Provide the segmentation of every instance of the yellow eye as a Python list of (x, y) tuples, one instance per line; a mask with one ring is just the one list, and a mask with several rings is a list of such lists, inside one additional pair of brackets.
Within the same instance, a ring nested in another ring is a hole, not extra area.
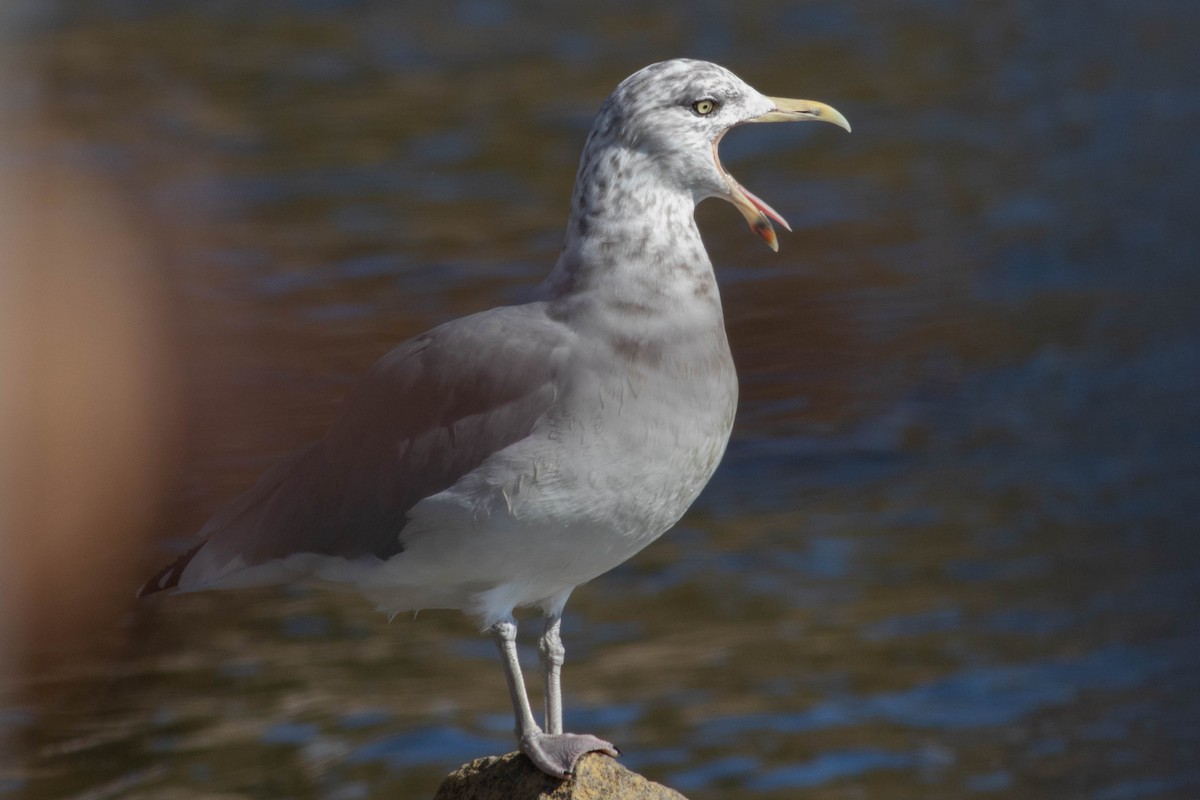
[(714, 100), (708, 99), (702, 99), (692, 103), (692, 110), (699, 115), (706, 116), (716, 110), (717, 104)]

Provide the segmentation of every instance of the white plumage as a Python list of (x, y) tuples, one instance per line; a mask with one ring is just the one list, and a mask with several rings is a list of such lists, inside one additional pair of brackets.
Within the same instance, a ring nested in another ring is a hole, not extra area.
[[(745, 122), (820, 119), (848, 127), (840, 114), (823, 104), (762, 96), (724, 68), (706, 62), (675, 60), (649, 66), (625, 80), (604, 103), (583, 152), (563, 252), (533, 303), (487, 311), (446, 323), (395, 348), (371, 368), (326, 437), (278, 466), (201, 529), (202, 543), (145, 585), (143, 594), (174, 587), (187, 591), (309, 580), (351, 585), (389, 613), (427, 608), (461, 608), (495, 634), (504, 660), (522, 748), (545, 772), (565, 777), (583, 752), (615, 748), (592, 736), (561, 732), (559, 618), (571, 590), (638, 553), (677, 521), (710, 478), (724, 452), (734, 418), (738, 388), (713, 271), (693, 218), (696, 202), (713, 195), (731, 201), (772, 248), (776, 246), (771, 220), (783, 219), (729, 176), (717, 158), (717, 143), (728, 128)], [(514, 607), (540, 606), (547, 620), (541, 643), (546, 694), (546, 731), (535, 723), (516, 661)]]

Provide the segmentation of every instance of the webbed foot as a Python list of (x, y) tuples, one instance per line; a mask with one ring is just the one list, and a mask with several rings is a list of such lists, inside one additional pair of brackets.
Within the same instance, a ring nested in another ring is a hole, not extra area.
[(585, 754), (591, 752), (602, 752), (613, 757), (619, 757), (619, 752), (613, 744), (589, 734), (549, 734), (539, 731), (521, 737), (520, 748), (540, 770), (554, 777), (566, 778), (571, 776), (578, 761)]

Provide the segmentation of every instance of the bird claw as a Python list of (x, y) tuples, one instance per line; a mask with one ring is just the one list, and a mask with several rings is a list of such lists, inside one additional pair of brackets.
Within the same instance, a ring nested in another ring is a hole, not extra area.
[(523, 736), (520, 743), (521, 749), (540, 770), (554, 777), (566, 779), (571, 776), (579, 759), (588, 752), (601, 752), (616, 758), (621, 754), (612, 743), (589, 734), (549, 734), (539, 731)]

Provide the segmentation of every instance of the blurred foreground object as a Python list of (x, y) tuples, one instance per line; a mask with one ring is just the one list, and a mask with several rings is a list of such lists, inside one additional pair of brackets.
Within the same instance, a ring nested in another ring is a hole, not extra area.
[(64, 166), (62, 154), (74, 151), (55, 131), (43, 125), (8, 118), (0, 142), (0, 370), (0, 676), (95, 646), (112, 647), (117, 618), (129, 605), (138, 564), (167, 482), (175, 447), (177, 395), (163, 330), (163, 294), (147, 267), (145, 250), (110, 190), (82, 170)]

